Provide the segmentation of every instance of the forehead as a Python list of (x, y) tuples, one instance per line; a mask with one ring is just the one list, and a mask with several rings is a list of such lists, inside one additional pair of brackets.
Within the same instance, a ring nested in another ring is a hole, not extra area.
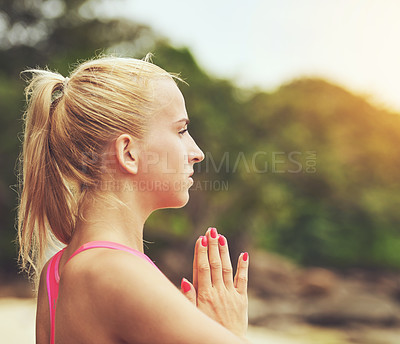
[(184, 99), (182, 94), (175, 82), (171, 79), (163, 78), (155, 81), (153, 85), (154, 93), (154, 111), (155, 109), (154, 118), (156, 121), (169, 122), (173, 122), (177, 120), (187, 116)]

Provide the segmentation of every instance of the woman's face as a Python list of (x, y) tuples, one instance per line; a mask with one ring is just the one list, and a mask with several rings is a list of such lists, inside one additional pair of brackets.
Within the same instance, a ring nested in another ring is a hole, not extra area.
[(156, 111), (149, 123), (148, 132), (143, 140), (143, 148), (140, 153), (137, 180), (143, 185), (138, 185), (139, 189), (153, 194), (152, 201), (154, 208), (183, 207), (188, 201), (189, 197), (188, 190), (193, 183), (192, 175), (194, 164), (204, 160), (204, 155), (187, 130), (187, 125), (189, 121), (183, 96), (174, 81), (169, 79), (161, 79), (155, 82), (155, 107)]

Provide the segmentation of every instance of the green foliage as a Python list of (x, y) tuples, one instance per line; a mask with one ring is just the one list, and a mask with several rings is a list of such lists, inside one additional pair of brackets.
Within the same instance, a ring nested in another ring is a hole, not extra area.
[[(255, 96), (248, 104), (254, 120), (257, 147), (272, 143), (271, 150), (289, 154), (294, 151), (300, 152), (303, 159), (296, 158), (303, 168), (297, 173), (290, 173), (290, 168), (283, 169), (284, 173), (268, 173), (259, 180), (260, 185), (264, 183), (265, 194), (257, 204), (269, 209), (276, 203), (275, 212), (265, 211), (264, 221), (259, 220), (257, 224), (264, 223), (264, 230), (260, 230), (263, 246), (292, 256), (302, 263), (343, 266), (351, 265), (362, 266), (398, 266), (398, 260), (389, 258), (390, 251), (386, 244), (388, 232), (393, 240), (399, 237), (397, 226), (399, 215), (394, 209), (399, 200), (399, 169), (397, 148), (400, 143), (400, 117), (375, 108), (362, 99), (322, 80), (310, 80), (305, 79), (292, 82), (267, 97), (261, 94)], [(315, 152), (316, 172), (306, 170), (312, 156), (310, 152)], [(274, 183), (284, 190), (284, 198), (281, 191), (276, 192), (276, 185), (269, 189)]]
[[(188, 70), (190, 87), (182, 86), (193, 125), (190, 130), (202, 149), (208, 153), (196, 176), (196, 180), (221, 180), (229, 183), (228, 191), (214, 190), (193, 191), (192, 199), (196, 200), (192, 212), (196, 213), (200, 202), (205, 226), (214, 225), (238, 239), (242, 239), (249, 244), (290, 256), (301, 263), (311, 265), (381, 267), (400, 267), (396, 253), (400, 235), (397, 225), (400, 219), (396, 208), (400, 200), (399, 160), (397, 148), (400, 143), (400, 116), (374, 107), (364, 99), (326, 81), (317, 79), (300, 79), (283, 86), (274, 93), (255, 93), (246, 102), (232, 83), (197, 74), (199, 69), (186, 49), (176, 50), (162, 46), (156, 52), (156, 61), (169, 70)], [(193, 67), (180, 67), (183, 61)]]
[[(374, 107), (364, 99), (326, 81), (317, 79), (299, 79), (282, 86), (272, 94), (239, 89), (229, 81), (216, 79), (203, 71), (187, 48), (173, 48), (165, 41), (154, 36), (149, 28), (127, 21), (112, 19), (108, 21), (93, 17), (86, 0), (57, 1), (63, 6), (55, 18), (42, 15), (49, 1), (17, 1), (1, 3), (0, 19), (7, 18), (8, 29), (0, 34), (0, 216), (0, 265), (14, 264), (15, 250), (13, 244), (16, 195), (10, 188), (16, 181), (14, 168), (20, 146), (17, 135), (21, 130), (20, 117), (24, 108), (23, 91), (24, 84), (18, 74), (27, 67), (48, 66), (66, 75), (77, 60), (84, 60), (102, 52), (116, 52), (142, 58), (149, 49), (154, 51), (154, 62), (171, 72), (177, 72), (191, 85), (180, 84), (191, 120), (190, 132), (207, 156), (196, 168), (190, 202), (184, 209), (159, 211), (152, 215), (146, 225), (145, 237), (175, 247), (185, 242), (188, 246), (210, 226), (215, 226), (228, 237), (233, 256), (240, 250), (259, 247), (285, 254), (304, 264), (333, 266), (400, 267), (400, 234), (398, 228), (400, 217), (397, 207), (400, 200), (399, 177), (400, 116)], [(17, 39), (12, 34), (18, 24), (31, 33), (40, 28), (36, 38)]]

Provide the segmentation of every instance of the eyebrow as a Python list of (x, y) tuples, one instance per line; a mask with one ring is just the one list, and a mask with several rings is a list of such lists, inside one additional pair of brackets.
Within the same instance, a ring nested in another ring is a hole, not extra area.
[(186, 118), (182, 118), (184, 119), (181, 119), (173, 123), (185, 122), (187, 126), (190, 122), (190, 120)]

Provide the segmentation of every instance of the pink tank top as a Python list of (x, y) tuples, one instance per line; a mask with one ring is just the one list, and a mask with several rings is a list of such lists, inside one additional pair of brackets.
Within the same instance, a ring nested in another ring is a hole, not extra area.
[[(50, 261), (47, 270), (47, 289), (49, 304), (51, 327), (50, 344), (54, 344), (55, 328), (55, 319), (56, 305), (58, 297), (59, 283), (60, 279), (59, 272), (59, 265), (60, 259), (65, 249), (65, 248), (53, 256)], [(154, 263), (148, 256), (141, 252), (127, 246), (113, 242), (105, 241), (93, 241), (87, 243), (83, 245), (73, 253), (66, 263), (70, 260), (76, 255), (83, 251), (94, 248), (107, 248), (125, 251), (133, 254), (146, 260), (150, 263), (156, 268), (160, 271)]]

